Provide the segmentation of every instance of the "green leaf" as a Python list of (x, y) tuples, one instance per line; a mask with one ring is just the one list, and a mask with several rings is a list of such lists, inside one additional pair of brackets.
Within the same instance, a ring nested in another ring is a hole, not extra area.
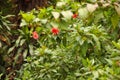
[(94, 71), (92, 72), (94, 76), (93, 79), (95, 79), (99, 77), (98, 71)]
[(33, 50), (33, 45), (29, 45), (29, 51), (32, 56), (34, 52), (33, 53), (34, 48)]
[(40, 21), (41, 23), (46, 24), (48, 20), (46, 19), (40, 19)]
[(46, 12), (47, 12), (46, 8), (42, 8), (41, 10), (40, 8), (40, 11), (38, 15), (38, 16), (40, 19), (45, 18)]
[(18, 47), (21, 39), (22, 37), (23, 36), (19, 36), (15, 43), (17, 44), (14, 44)]
[(3, 74), (1, 72), (0, 76), (0, 80)]
[(25, 42), (27, 40), (23, 39), (20, 41), (20, 46), (22, 46)]
[(26, 26), (22, 28), (26, 36), (27, 36), (28, 33), (29, 35), (29, 30), (28, 26)]
[(42, 29), (42, 27), (36, 27), (35, 31), (40, 32)]
[(40, 19), (39, 18), (35, 18), (33, 21), (33, 22), (37, 22), (36, 23), (40, 21)]
[(97, 51), (100, 51), (101, 49), (101, 45), (99, 39), (96, 35), (88, 33), (90, 34), (87, 35), (91, 35), (93, 38), (96, 44), (94, 47), (96, 47)]
[(105, 58), (105, 59), (110, 65), (114, 65), (113, 64), (112, 60)]
[(85, 19), (87, 18), (89, 13), (87, 9), (88, 8), (80, 8), (78, 11), (80, 18)]
[(8, 49), (8, 54), (14, 50), (15, 46), (12, 47)]
[(117, 48), (120, 49), (120, 43), (115, 43), (117, 42), (112, 41), (113, 45)]
[(75, 73), (76, 78), (77, 77), (81, 76), (81, 74), (79, 73)]
[(87, 60), (82, 58), (82, 62), (83, 66), (87, 67), (88, 65)]
[(52, 27), (58, 27), (59, 25), (60, 24), (56, 22), (52, 22), (50, 23)]
[[(101, 19), (105, 18), (104, 17), (104, 14), (102, 12), (98, 11), (97, 10), (97, 15), (93, 15), (95, 16), (94, 19), (94, 23), (97, 24), (100, 20)], [(91, 20), (91, 19), (90, 18), (90, 20)], [(93, 22), (93, 21), (92, 20), (92, 22)]]
[(29, 12), (30, 13), (25, 13), (21, 12), (22, 17), (27, 23), (28, 21), (28, 23), (33, 21), (35, 17), (31, 11), (31, 13)]
[(28, 50), (25, 50), (23, 53), (24, 60), (27, 56)]
[(1, 30), (2, 29), (2, 25), (0, 25)]
[(3, 25), (6, 26), (7, 29), (10, 30), (10, 28), (6, 22), (3, 22)]
[(2, 46), (2, 44), (0, 40), (0, 49)]
[(98, 73), (101, 75), (105, 72), (101, 69), (98, 69)]
[(111, 21), (114, 29), (115, 29), (119, 22), (119, 16), (116, 14), (115, 14), (111, 17)]
[(26, 71), (25, 69), (24, 74), (22, 77), (22, 80), (26, 80), (30, 78), (30, 73), (27, 69)]
[(82, 56), (86, 56), (86, 53), (88, 49), (88, 43), (85, 41), (83, 45), (81, 47), (81, 53), (79, 53), (84, 55)]
[(25, 26), (28, 24), (26, 22), (23, 18), (21, 24), (20, 22), (20, 27)]
[(67, 41), (66, 37), (63, 37), (63, 45), (66, 46), (67, 45)]

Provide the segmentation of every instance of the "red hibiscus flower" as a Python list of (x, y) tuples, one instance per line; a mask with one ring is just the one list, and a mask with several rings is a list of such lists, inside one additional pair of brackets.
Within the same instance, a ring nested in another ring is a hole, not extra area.
[(31, 36), (35, 39), (38, 39), (39, 37), (38, 33), (35, 31), (31, 34), (34, 34)]
[(78, 14), (73, 14), (72, 18), (77, 18), (78, 16)]
[(57, 35), (59, 33), (59, 29), (58, 28), (54, 28), (54, 26), (51, 31), (54, 35)]

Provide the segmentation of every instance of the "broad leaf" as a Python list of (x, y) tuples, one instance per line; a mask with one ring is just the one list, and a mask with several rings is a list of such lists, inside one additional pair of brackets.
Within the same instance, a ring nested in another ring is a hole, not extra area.
[(84, 8), (80, 8), (78, 11), (80, 18), (84, 19), (88, 17), (89, 13), (86, 7)]
[(57, 19), (60, 17), (60, 13), (58, 12), (52, 12), (52, 14), (56, 20)]
[(73, 14), (71, 11), (62, 11), (61, 13), (65, 19), (71, 19), (71, 18)]

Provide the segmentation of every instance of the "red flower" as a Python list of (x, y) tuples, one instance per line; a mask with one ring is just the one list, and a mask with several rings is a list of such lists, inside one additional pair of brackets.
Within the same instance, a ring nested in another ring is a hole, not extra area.
[(31, 34), (34, 34), (31, 36), (35, 39), (38, 39), (39, 37), (38, 33), (35, 31)]
[(57, 35), (59, 33), (59, 29), (58, 28), (54, 28), (54, 26), (51, 31), (54, 35)]
[(74, 14), (73, 13), (72, 18), (77, 18), (78, 16), (78, 14)]

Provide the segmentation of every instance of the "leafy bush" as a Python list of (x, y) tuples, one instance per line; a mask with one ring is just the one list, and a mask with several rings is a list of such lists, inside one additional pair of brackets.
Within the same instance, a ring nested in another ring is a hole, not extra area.
[[(120, 76), (120, 62), (119, 57), (120, 59), (119, 31), (120, 30), (119, 23), (119, 14), (118, 9), (116, 6), (117, 2), (113, 1), (105, 2), (100, 2), (98, 1), (94, 2), (90, 1), (77, 3), (78, 2), (76, 2), (68, 0), (65, 1), (61, 1), (56, 4), (55, 9), (53, 6), (46, 8), (45, 8), (38, 10), (33, 10), (30, 12), (25, 13), (21, 11), (20, 14), (22, 17), (20, 28), (15, 32), (17, 36), (18, 34), (17, 40), (13, 40), (13, 45), (10, 49), (9, 47), (8, 53), (12, 53), (13, 50), (17, 48), (16, 54), (18, 54), (22, 53), (25, 61), (21, 69), (17, 73), (16, 80), (51, 80), (87, 80), (85, 79), (92, 80), (90, 79), (97, 80), (95, 79), (106, 80), (113, 79), (118, 80), (120, 79), (119, 74)], [(16, 59), (20, 59), (17, 56)], [(87, 2), (91, 2), (92, 3), (87, 3)]]
[(0, 62), (1, 60), (0, 65), (0, 80), (2, 76), (2, 75), (6, 73), (5, 69), (5, 65), (6, 59), (5, 61), (7, 54), (7, 50), (9, 46), (10, 45), (11, 45), (10, 37), (11, 35), (11, 27), (12, 25), (7, 18), (11, 17), (9, 16), (11, 15), (5, 16), (3, 16), (1, 12), (0, 14)]

